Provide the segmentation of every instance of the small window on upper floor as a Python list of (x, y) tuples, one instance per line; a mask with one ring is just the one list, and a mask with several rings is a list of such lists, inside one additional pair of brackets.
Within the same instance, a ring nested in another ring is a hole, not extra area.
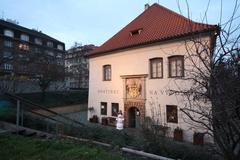
[(14, 38), (12, 37), (14, 37), (14, 32), (11, 30), (5, 29), (4, 31), (4, 35), (10, 37)]
[(62, 58), (63, 57), (62, 53), (57, 53), (56, 56), (56, 58)]
[(111, 81), (111, 65), (104, 65), (103, 68), (103, 80), (106, 81)]
[(4, 69), (7, 70), (13, 70), (13, 68), (12, 64), (5, 63), (4, 65)]
[(47, 50), (45, 50), (45, 53), (49, 56), (53, 56), (51, 57), (55, 56), (54, 52)]
[(63, 50), (63, 45), (59, 44), (57, 45), (57, 49), (62, 50)]
[(47, 46), (52, 48), (53, 46), (53, 42), (48, 41), (47, 44)]
[(28, 43), (29, 39), (29, 36), (25, 34), (21, 34), (20, 39), (23, 41), (27, 41)]
[(12, 47), (13, 45), (12, 41), (5, 40), (4, 42), (4, 46), (7, 47)]
[(38, 54), (39, 53), (41, 53), (41, 49), (36, 47), (34, 48), (34, 52)]
[(25, 44), (19, 44), (19, 48), (20, 50), (29, 51), (29, 45)]
[(169, 76), (170, 78), (179, 77), (184, 77), (184, 56), (178, 55), (176, 56), (172, 56), (168, 58), (169, 62)]
[(138, 29), (137, 29), (130, 31), (130, 36), (132, 36), (139, 35), (142, 31), (144, 29), (140, 28)]
[(152, 58), (154, 59), (150, 59), (150, 74), (151, 78), (163, 78), (163, 59), (161, 58)]
[(13, 57), (12, 56), (12, 52), (8, 51), (4, 51), (3, 54), (3, 58), (5, 58), (12, 59)]
[(39, 38), (35, 38), (34, 40), (35, 44), (42, 45), (42, 40)]

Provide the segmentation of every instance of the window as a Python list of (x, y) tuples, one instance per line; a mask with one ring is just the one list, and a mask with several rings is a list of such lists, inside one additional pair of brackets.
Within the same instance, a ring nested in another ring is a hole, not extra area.
[(12, 70), (13, 68), (14, 67), (10, 64), (4, 64), (4, 69), (7, 70)]
[(63, 46), (59, 44), (57, 45), (57, 49), (62, 50), (63, 50)]
[(5, 40), (4, 42), (4, 46), (7, 47), (12, 47), (13, 45), (12, 41), (9, 41)]
[(177, 106), (173, 105), (168, 105), (166, 106), (166, 110), (167, 116), (166, 114), (167, 118), (167, 122), (170, 123), (178, 123), (178, 117)]
[(29, 36), (25, 34), (21, 34), (20, 39), (24, 41), (28, 41), (27, 42), (29, 41)]
[(104, 65), (103, 68), (103, 80), (106, 81), (110, 81), (111, 79), (111, 65)]
[(4, 51), (3, 54), (3, 58), (12, 58), (12, 53), (8, 51)]
[(54, 52), (47, 50), (45, 50), (45, 53), (48, 55), (53, 57), (55, 55)]
[(107, 115), (107, 102), (101, 102), (101, 115)]
[(53, 42), (48, 41), (47, 44), (48, 47), (53, 47)]
[(117, 115), (119, 111), (119, 104), (117, 103), (112, 103), (112, 116), (118, 117), (117, 116)]
[(150, 70), (151, 78), (162, 78), (163, 76), (163, 59), (161, 58), (152, 58), (154, 59), (150, 59)]
[(38, 47), (34, 48), (35, 53), (41, 53), (41, 52), (40, 48), (36, 48)]
[(184, 75), (184, 56), (171, 56), (173, 57), (169, 57), (169, 77), (183, 77)]
[(29, 46), (26, 44), (19, 44), (19, 49), (22, 50), (28, 51), (29, 50)]
[(8, 29), (4, 30), (4, 35), (10, 37), (12, 37), (13, 39), (14, 35), (14, 32), (10, 30), (6, 30)]
[(61, 53), (57, 53), (57, 57), (56, 55), (57, 58), (62, 58), (62, 54)]
[(144, 29), (140, 28), (135, 30), (130, 31), (130, 36), (132, 36), (139, 35), (142, 31)]
[(36, 44), (41, 45), (42, 45), (42, 40), (39, 38), (35, 38), (34, 41)]

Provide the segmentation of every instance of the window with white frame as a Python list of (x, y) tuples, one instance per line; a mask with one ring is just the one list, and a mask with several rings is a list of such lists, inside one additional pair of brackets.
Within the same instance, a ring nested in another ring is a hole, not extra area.
[(53, 46), (53, 42), (48, 41), (47, 44), (47, 46), (52, 48)]
[(29, 36), (25, 34), (21, 34), (20, 39), (23, 41), (27, 41), (28, 43), (29, 39)]
[(14, 32), (11, 30), (5, 29), (4, 31), (4, 35), (8, 37), (12, 37), (13, 39), (14, 35)]
[(12, 41), (6, 40), (4, 42), (4, 46), (7, 47), (12, 47), (13, 45)]
[(63, 50), (63, 45), (59, 44), (57, 45), (57, 49), (62, 50)]
[(42, 40), (39, 38), (35, 38), (34, 40), (35, 44), (42, 45)]

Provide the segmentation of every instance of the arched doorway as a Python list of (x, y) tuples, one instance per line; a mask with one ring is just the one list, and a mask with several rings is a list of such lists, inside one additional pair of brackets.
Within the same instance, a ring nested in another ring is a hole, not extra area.
[(128, 111), (128, 116), (129, 120), (128, 118), (129, 121), (128, 126), (132, 128), (139, 128), (140, 126), (140, 112), (138, 108), (136, 107), (130, 107)]

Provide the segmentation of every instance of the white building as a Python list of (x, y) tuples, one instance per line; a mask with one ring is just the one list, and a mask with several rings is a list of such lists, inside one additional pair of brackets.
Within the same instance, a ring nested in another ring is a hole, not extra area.
[(70, 49), (66, 52), (65, 59), (65, 70), (67, 74), (66, 77), (66, 85), (68, 89), (87, 89), (89, 80), (88, 75), (89, 70), (88, 65), (88, 59), (86, 56), (86, 54), (96, 48), (96, 46), (89, 44), (90, 45), (79, 46), (75, 46)]
[(186, 70), (192, 66), (190, 61), (186, 57), (186, 43), (192, 37), (197, 36), (210, 44), (214, 43), (214, 34), (217, 29), (217, 25), (210, 25), (194, 22), (172, 11), (157, 4), (151, 6), (146, 8), (145, 11), (101, 46), (89, 54), (90, 77), (89, 82), (89, 108), (94, 108), (88, 113), (88, 119), (95, 115), (99, 116), (100, 120), (104, 117), (115, 117), (117, 111), (122, 110), (125, 120), (125, 127), (137, 127), (141, 125), (146, 117), (150, 117), (155, 119), (159, 125), (170, 127), (170, 136), (173, 136), (173, 130), (178, 127), (183, 130), (183, 139), (187, 141), (192, 141), (194, 132), (203, 132), (202, 128), (196, 128), (186, 123), (184, 114), (179, 110), (186, 103), (183, 97), (169, 94), (169, 90), (179, 86), (183, 88), (191, 86), (190, 82), (180, 79), (187, 76)]

